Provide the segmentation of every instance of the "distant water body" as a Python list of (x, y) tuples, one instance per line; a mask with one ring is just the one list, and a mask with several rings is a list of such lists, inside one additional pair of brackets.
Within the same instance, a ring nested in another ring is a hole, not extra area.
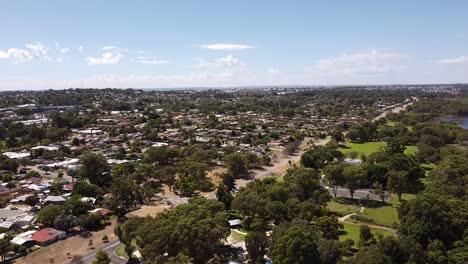
[(468, 116), (455, 116), (453, 117), (448, 117), (442, 118), (441, 117), (440, 122), (456, 122), (458, 125), (459, 126), (465, 129), (468, 129)]

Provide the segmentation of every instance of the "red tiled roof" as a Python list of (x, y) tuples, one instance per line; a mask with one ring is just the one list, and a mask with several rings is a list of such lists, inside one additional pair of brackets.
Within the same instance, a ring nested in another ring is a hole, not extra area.
[(44, 242), (55, 239), (57, 238), (58, 234), (57, 235), (57, 230), (52, 228), (46, 228), (36, 232), (32, 235), (32, 239), (38, 242)]

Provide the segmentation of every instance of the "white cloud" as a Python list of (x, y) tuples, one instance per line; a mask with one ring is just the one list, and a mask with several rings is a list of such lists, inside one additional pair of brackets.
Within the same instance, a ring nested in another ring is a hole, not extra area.
[(69, 52), (71, 50), (68, 48), (62, 48), (58, 51), (62, 54), (65, 54)]
[(319, 71), (326, 74), (341, 75), (352, 75), (373, 74), (386, 73), (392, 71), (401, 67), (400, 62), (409, 57), (405, 54), (401, 53), (396, 53), (373, 50), (372, 51), (349, 54), (345, 54), (340, 56), (321, 59), (317, 62), (316, 67)]
[(436, 63), (441, 64), (461, 64), (468, 63), (468, 56), (459, 56), (461, 57), (453, 58), (444, 59), (436, 61)]
[(5, 50), (0, 50), (0, 60), (10, 60), (16, 63), (26, 62), (31, 60), (35, 58), (43, 58), (48, 59), (48, 48), (44, 45), (40, 43), (32, 44), (30, 43), (26, 45), (26, 49), (16, 48), (9, 48)]
[(118, 47), (116, 46), (106, 46), (102, 48), (101, 49), (101, 50), (106, 51), (118, 49)]
[(267, 71), (268, 74), (278, 74), (282, 72), (278, 69), (274, 68), (268, 68)]
[(232, 67), (239, 64), (239, 59), (235, 57), (231, 54), (228, 55), (224, 57), (218, 58), (216, 61), (217, 64), (227, 67)]
[(38, 57), (44, 57), (46, 56), (48, 52), (48, 48), (44, 45), (40, 43), (35, 43), (37, 44), (27, 44), (26, 46), (31, 52), (33, 56)]
[(223, 44), (220, 43), (216, 44), (210, 44), (202, 45), (201, 48), (209, 49), (214, 50), (239, 50), (250, 49), (254, 48), (253, 46), (241, 44)]
[(230, 54), (223, 57), (221, 57), (213, 61), (208, 61), (200, 60), (198, 64), (193, 67), (196, 67), (200, 68), (213, 67), (233, 67), (241, 64), (239, 59), (235, 57), (231, 54)]
[(120, 62), (122, 55), (119, 53), (105, 52), (99, 57), (87, 57), (86, 59), (89, 65), (96, 65), (113, 64), (117, 64)]
[(30, 60), (33, 59), (33, 55), (27, 50), (15, 48), (10, 48), (6, 50), (0, 50), (0, 59), (7, 60), (12, 60), (17, 63), (21, 62), (25, 62)]
[(143, 64), (166, 64), (170, 62), (166, 60), (162, 60), (152, 57), (148, 57), (140, 56), (136, 58), (137, 61)]

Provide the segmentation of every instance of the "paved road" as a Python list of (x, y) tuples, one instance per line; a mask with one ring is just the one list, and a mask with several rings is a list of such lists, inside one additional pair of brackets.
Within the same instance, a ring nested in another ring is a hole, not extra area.
[(404, 104), (400, 106), (395, 105), (393, 108), (389, 110), (382, 113), (373, 119), (373, 121), (375, 121), (387, 116), (390, 113), (400, 113), (401, 111), (405, 110), (416, 101), (418, 101), (418, 98), (416, 97), (412, 97), (412, 101), (408, 103)]
[(111, 259), (111, 263), (116, 264), (125, 264), (128, 262), (127, 261), (115, 255), (114, 253), (117, 248), (121, 243), (119, 240), (114, 240), (101, 247), (90, 252), (83, 256), (83, 263), (87, 264), (91, 264), (95, 259), (96, 253), (100, 250), (102, 250), (108, 253), (108, 254)]
[[(354, 199), (371, 200), (380, 201), (382, 200), (380, 196), (373, 193), (371, 189), (360, 189), (355, 191), (354, 195)], [(349, 189), (341, 187), (340, 186), (337, 190), (337, 197), (340, 197), (351, 198), (350, 194)], [(334, 196), (333, 190), (331, 187), (325, 186), (324, 186), (329, 192), (331, 196)], [(384, 200), (387, 201), (391, 200), (390, 199), (389, 194), (390, 193), (386, 192)]]

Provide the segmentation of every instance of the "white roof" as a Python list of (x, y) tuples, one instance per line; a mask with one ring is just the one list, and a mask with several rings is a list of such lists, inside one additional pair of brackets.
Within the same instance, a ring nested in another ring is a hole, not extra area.
[(33, 149), (31, 150), (44, 149), (50, 151), (56, 151), (60, 148), (52, 146), (37, 146), (30, 149)]
[(14, 152), (5, 152), (2, 154), (8, 157), (8, 158), (15, 159), (23, 158), (31, 156), (29, 152), (22, 153)]
[(7, 220), (6, 220), (0, 223), (0, 227), (8, 229), (16, 222), (13, 220), (9, 219)]
[(157, 147), (168, 146), (168, 143), (161, 142), (157, 142), (153, 144), (152, 147)]
[(47, 201), (54, 202), (64, 202), (67, 200), (65, 199), (61, 196), (49, 196), (45, 198), (44, 201), (45, 202), (49, 202)]
[(93, 134), (100, 133), (104, 132), (102, 130), (94, 129), (87, 129), (85, 130), (80, 130), (79, 133), (86, 134)]
[(96, 199), (92, 197), (82, 197), (80, 200), (83, 202), (92, 202), (94, 204), (96, 201)]
[(228, 221), (231, 227), (232, 226), (241, 225), (241, 221), (238, 219), (232, 219), (234, 220), (230, 220)]
[(128, 160), (123, 159), (125, 160), (112, 159), (109, 159), (108, 158), (107, 163), (112, 164), (120, 164), (127, 163), (130, 161)]
[(48, 189), (48, 186), (43, 185), (31, 184), (27, 186), (27, 188), (32, 190), (39, 191), (44, 191)]
[(11, 241), (11, 243), (18, 245), (22, 245), (27, 242), (30, 241), (32, 241), (32, 239), (28, 238), (21, 237), (17, 236), (18, 237), (14, 237)]
[(51, 168), (55, 167), (59, 167), (66, 166), (76, 163), (80, 162), (78, 158), (71, 158), (73, 159), (69, 159), (64, 161), (53, 163), (46, 165), (47, 167), (51, 167)]

